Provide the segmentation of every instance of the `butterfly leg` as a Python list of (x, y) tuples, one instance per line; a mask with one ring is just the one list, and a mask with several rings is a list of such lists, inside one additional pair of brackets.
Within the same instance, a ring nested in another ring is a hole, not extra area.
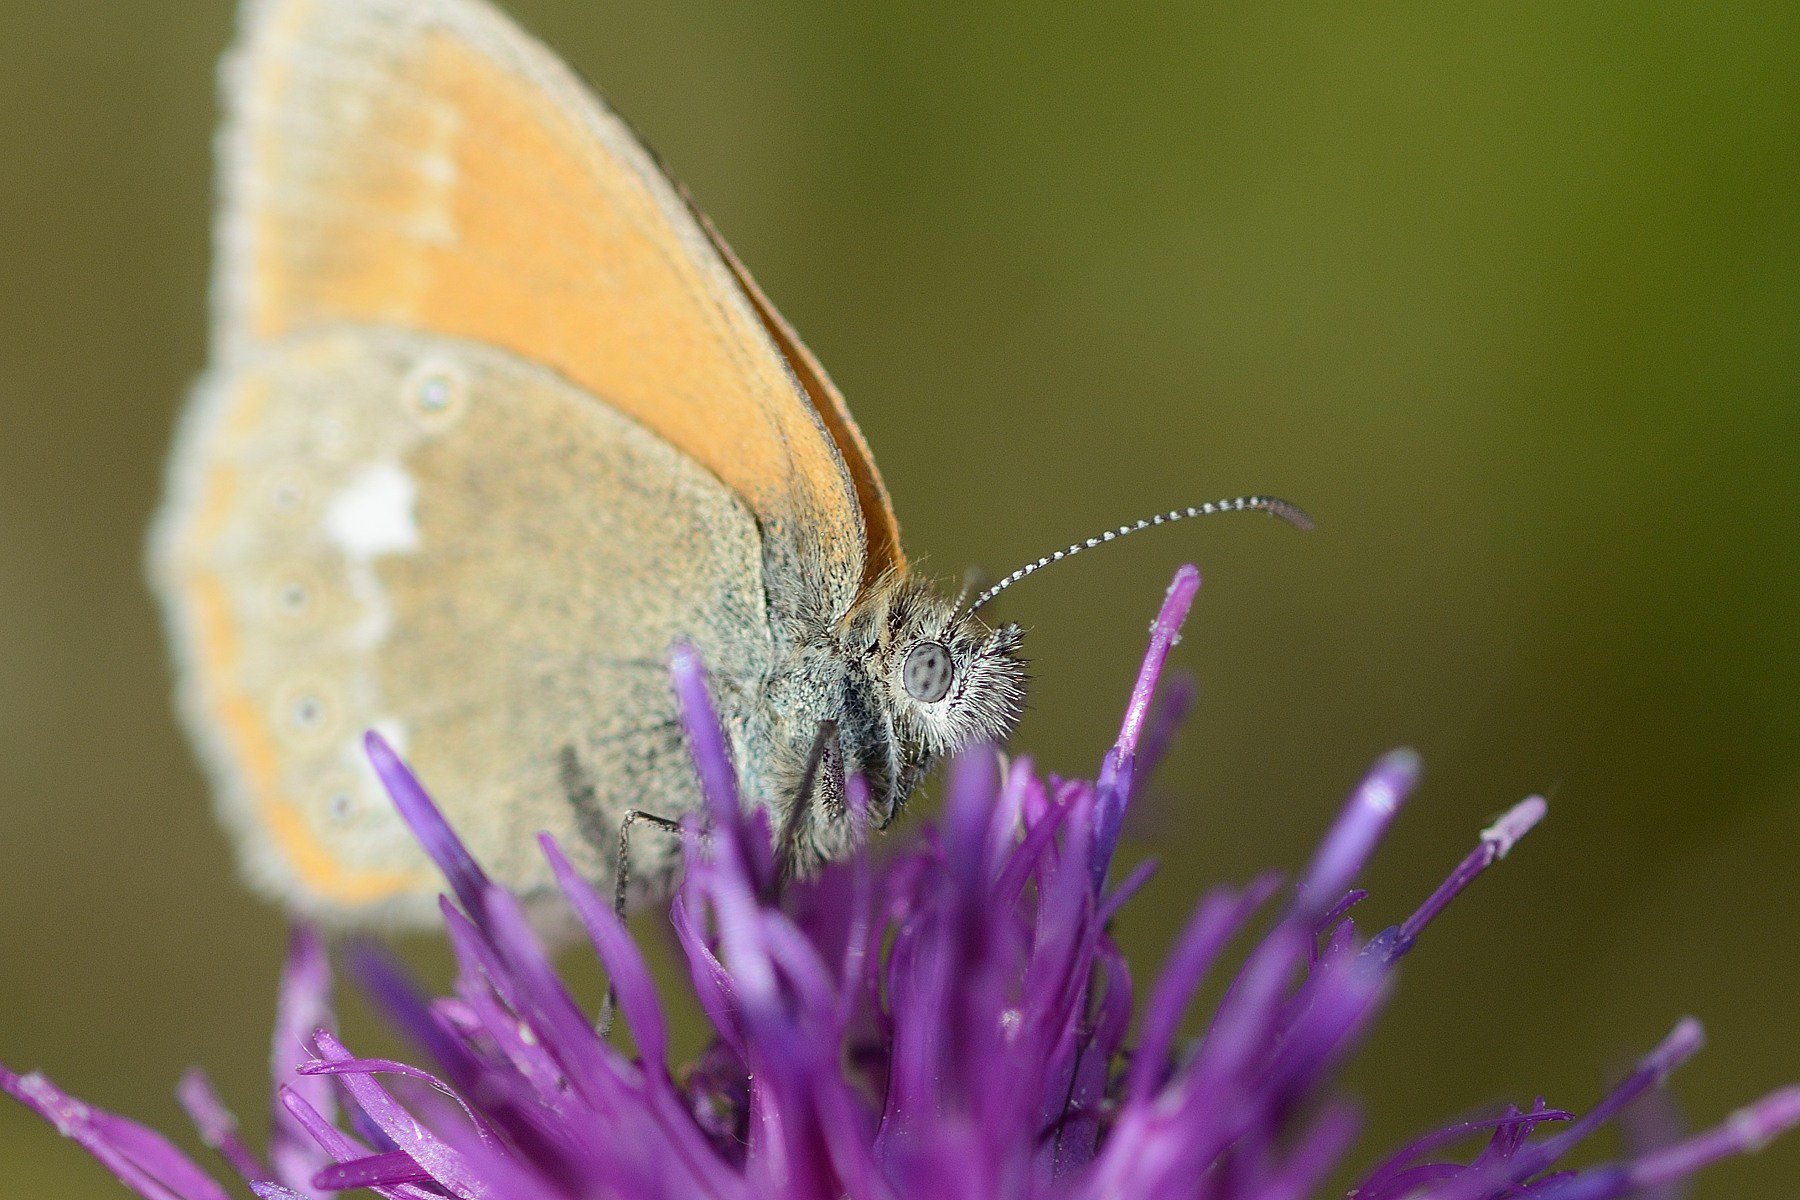
[(815, 803), (840, 811), (844, 808), (846, 794), (843, 756), (838, 724), (835, 720), (827, 719), (819, 722), (806, 764), (783, 825), (777, 847), (777, 892), (785, 881), (816, 856), (816, 852), (803, 853), (801, 842)]
[[(679, 822), (641, 810), (631, 809), (626, 811), (620, 823), (615, 870), (614, 912), (621, 922), (625, 921), (630, 873), (630, 836), (633, 825), (641, 822), (670, 833), (679, 834), (681, 830)], [(606, 993), (595, 1025), (597, 1033), (604, 1039), (610, 1032), (617, 1004), (615, 990), (609, 979)]]
[(630, 874), (630, 837), (633, 826), (640, 822), (651, 825), (666, 832), (679, 835), (681, 828), (679, 822), (643, 810), (631, 809), (626, 811), (621, 821), (618, 840), (615, 877), (614, 906), (615, 913), (622, 921), (625, 917)]

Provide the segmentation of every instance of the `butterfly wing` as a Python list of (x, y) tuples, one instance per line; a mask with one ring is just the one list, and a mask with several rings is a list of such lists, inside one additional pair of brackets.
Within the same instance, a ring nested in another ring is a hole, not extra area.
[[(743, 700), (773, 654), (756, 520), (740, 500), (689, 457), (548, 370), (492, 347), (403, 330), (351, 327), (292, 335), (204, 381), (180, 438), (155, 564), (182, 664), (182, 706), (212, 768), (224, 816), (239, 834), (254, 880), (291, 904), (323, 918), (429, 920), (438, 884), (362, 759), (362, 731), (376, 727), (413, 760), (460, 833), (496, 876), (528, 896), (551, 887), (532, 834), (552, 831), (596, 879), (610, 874), (620, 818), (629, 806), (678, 815), (697, 800), (665, 676), (666, 647), (680, 636), (695, 640), (715, 670), (725, 717), (738, 727), (751, 717)], [(668, 839), (647, 838), (634, 873), (652, 884), (670, 863)]]
[(755, 308), (807, 393), (843, 457), (853, 480), (864, 522), (868, 553), (863, 583), (872, 583), (886, 573), (905, 566), (895, 512), (865, 439), (851, 417), (846, 402), (817, 359), (770, 302), (713, 225), (696, 207), (691, 210)]
[(885, 495), (835, 391), (746, 286), (632, 134), (551, 56), (478, 0), (251, 0), (227, 74), (213, 364), (183, 424), (152, 561), (175, 638), (184, 706), (257, 879), (296, 905), (324, 916), (423, 918), (438, 886), (382, 802), (358, 750), (364, 727), (397, 736), (477, 852), (522, 891), (545, 885), (528, 846), (534, 829), (558, 831), (603, 876), (606, 844), (627, 804), (673, 813), (692, 803), (691, 770), (679, 750), (661, 662), (673, 637), (694, 637), (718, 672), (727, 719), (746, 725), (734, 687), (763, 671), (783, 628), (842, 614), (876, 564), (897, 560)]

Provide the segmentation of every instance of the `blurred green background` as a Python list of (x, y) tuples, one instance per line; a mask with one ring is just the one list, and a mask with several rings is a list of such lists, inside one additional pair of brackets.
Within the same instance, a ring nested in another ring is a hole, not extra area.
[[(1351, 1074), (1371, 1113), (1363, 1160), (1438, 1116), (1505, 1097), (1587, 1105), (1608, 1073), (1692, 1011), (1713, 1042), (1674, 1082), (1695, 1122), (1800, 1075), (1800, 838), (1800, 418), (1800, 6), (1624, 3), (1069, 5), (512, 1), (511, 11), (597, 81), (684, 178), (845, 389), (892, 487), (912, 553), (949, 576), (973, 562), (995, 571), (1149, 510), (1254, 489), (1291, 495), (1320, 520), (1312, 537), (1237, 518), (1151, 534), (1051, 572), (1014, 592), (1005, 613), (1033, 626), (1034, 707), (1018, 740), (1058, 770), (1090, 771), (1109, 737), (1163, 583), (1188, 558), (1208, 579), (1176, 660), (1202, 680), (1202, 702), (1137, 833), (1166, 869), (1121, 929), (1144, 978), (1202, 885), (1301, 860), (1361, 767), (1395, 743), (1423, 751), (1428, 780), (1376, 861), (1368, 920), (1397, 921), (1508, 803), (1553, 788), (1549, 823), (1447, 916), (1408, 965), (1397, 1001)], [(0, 1061), (40, 1068), (91, 1100), (174, 1129), (173, 1080), (198, 1061), (256, 1129), (282, 921), (242, 890), (169, 707), (159, 630), (138, 566), (170, 424), (203, 357), (214, 64), (232, 20), (224, 0), (0, 2)], [(0, 1196), (117, 1196), (108, 1176), (21, 1109), (0, 1106)], [(1699, 1197), (1793, 1194), (1800, 1141), (1710, 1175)]]

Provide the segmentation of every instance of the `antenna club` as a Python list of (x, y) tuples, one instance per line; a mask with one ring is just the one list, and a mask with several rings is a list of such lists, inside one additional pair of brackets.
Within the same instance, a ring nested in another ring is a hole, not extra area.
[(1227, 512), (1260, 511), (1281, 519), (1303, 531), (1313, 529), (1313, 521), (1298, 506), (1274, 496), (1249, 495), (1172, 510), (1135, 521), (1072, 544), (1016, 570), (980, 594), (965, 610), (965, 615), (973, 614), (1009, 587), (1049, 565), (1101, 545), (1149, 528), (1192, 518)]
[(1315, 523), (1307, 513), (1296, 505), (1276, 497), (1252, 497), (1251, 499), (1260, 502), (1251, 506), (1266, 511), (1271, 515), (1283, 520), (1301, 531), (1312, 531), (1315, 527)]

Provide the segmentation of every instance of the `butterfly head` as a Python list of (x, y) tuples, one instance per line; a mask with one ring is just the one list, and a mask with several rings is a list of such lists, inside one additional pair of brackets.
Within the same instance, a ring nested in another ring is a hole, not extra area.
[(1016, 623), (991, 628), (976, 615), (923, 581), (901, 576), (881, 591), (861, 633), (866, 676), (878, 702), (892, 724), (894, 745), (900, 761), (897, 783), (907, 790), (932, 762), (973, 745), (999, 741), (1009, 734), (1021, 711), (1025, 689), (1025, 663), (1018, 655), (1023, 633)]
[(791, 834), (786, 849), (801, 872), (848, 851), (854, 823), (827, 783), (802, 814), (787, 809), (790, 798), (802, 791), (809, 753), (821, 721), (831, 722), (842, 759), (826, 772), (859, 776), (868, 784), (871, 823), (879, 828), (892, 821), (913, 789), (936, 762), (969, 746), (999, 741), (1009, 734), (1022, 708), (1026, 666), (1018, 654), (1022, 633), (1017, 624), (992, 627), (928, 583), (900, 569), (869, 586), (843, 619), (807, 638), (766, 683), (763, 710), (771, 721), (776, 762), (768, 777), (769, 793)]

